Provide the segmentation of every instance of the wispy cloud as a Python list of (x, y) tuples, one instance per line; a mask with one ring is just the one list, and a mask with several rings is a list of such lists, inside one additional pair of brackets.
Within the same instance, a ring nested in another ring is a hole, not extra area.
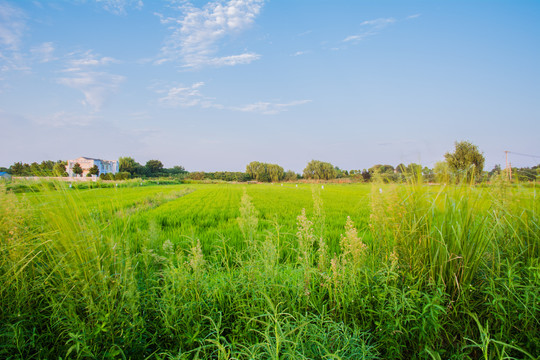
[(85, 52), (75, 52), (68, 54), (68, 60), (67, 62), (69, 66), (63, 71), (68, 72), (75, 72), (80, 71), (84, 68), (95, 68), (95, 67), (107, 65), (115, 63), (119, 63), (119, 61), (113, 58), (109, 57), (105, 57), (96, 55), (91, 51), (89, 50)]
[(90, 51), (82, 53), (74, 53), (70, 54), (70, 58), (67, 62), (67, 67), (62, 71), (67, 75), (58, 79), (59, 83), (80, 91), (84, 94), (85, 99), (82, 103), (87, 106), (89, 106), (95, 111), (99, 111), (109, 95), (117, 90), (121, 82), (126, 79), (122, 76), (108, 73), (104, 71), (100, 71), (100, 67), (119, 62), (111, 57), (101, 57), (94, 54)]
[(167, 90), (158, 90), (157, 93), (166, 93), (166, 95), (158, 99), (159, 103), (167, 107), (191, 107), (195, 106), (208, 107), (215, 107), (211, 100), (203, 96), (199, 89), (204, 86), (204, 82), (193, 83), (191, 86), (174, 86)]
[(122, 15), (126, 13), (126, 8), (133, 7), (137, 9), (141, 9), (144, 5), (142, 0), (96, 0), (96, 2), (101, 3), (106, 10), (117, 15)]
[(290, 55), (294, 57), (304, 55), (308, 53), (308, 51), (298, 51)]
[(414, 14), (409, 16), (405, 19), (415, 19), (420, 17), (422, 15), (420, 14)]
[(28, 70), (27, 66), (24, 63), (24, 58), (20, 51), (21, 43), (26, 27), (26, 15), (22, 10), (9, 4), (4, 2), (0, 2), (0, 71), (17, 70)]
[(360, 24), (362, 30), (356, 34), (351, 35), (346, 37), (342, 42), (358, 42), (366, 38), (377, 34), (390, 25), (397, 21), (393, 18), (381, 18), (377, 19), (364, 21)]
[(231, 109), (246, 112), (250, 112), (259, 113), (267, 115), (271, 115), (280, 113), (288, 110), (289, 108), (297, 106), (306, 104), (311, 102), (311, 100), (299, 100), (286, 103), (260, 102), (255, 103), (233, 108)]
[(55, 48), (52, 42), (46, 42), (38, 46), (34, 47), (30, 50), (30, 51), (38, 62), (44, 63), (56, 60), (57, 59), (54, 55)]
[(183, 15), (178, 18), (165, 17), (159, 14), (162, 23), (168, 25), (172, 33), (166, 40), (156, 64), (160, 64), (169, 61), (181, 61), (185, 67), (197, 68), (205, 66), (232, 66), (240, 64), (246, 64), (259, 59), (260, 55), (250, 52), (239, 54), (223, 56), (216, 56), (220, 49), (219, 41), (227, 37), (244, 31), (250, 27), (263, 6), (264, 0), (231, 0), (227, 1), (212, 1), (201, 8), (197, 8), (187, 1), (180, 6)]
[(0, 44), (3, 48), (8, 49), (13, 51), (18, 49), (24, 31), (26, 27), (26, 23), (25, 21), (26, 17), (23, 11), (4, 2), (0, 2)]
[(285, 103), (271, 102), (258, 102), (250, 104), (235, 106), (224, 105), (216, 102), (214, 98), (207, 97), (201, 92), (201, 88), (205, 85), (203, 82), (198, 82), (188, 86), (181, 85), (170, 87), (167, 89), (161, 89), (155, 90), (157, 94), (164, 95), (157, 100), (162, 106), (169, 107), (193, 107), (210, 108), (235, 111), (258, 113), (268, 115), (277, 114), (288, 110), (289, 108), (309, 103), (312, 100), (298, 100)]

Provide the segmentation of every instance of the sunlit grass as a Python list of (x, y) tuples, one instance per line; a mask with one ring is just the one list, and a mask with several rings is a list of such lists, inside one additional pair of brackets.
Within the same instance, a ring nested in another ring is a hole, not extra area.
[(413, 182), (408, 185), (294, 185), (180, 185), (76, 190), (63, 186), (15, 195), (0, 187), (0, 358), (26, 358), (296, 359), (449, 358), (535, 358), (540, 352), (540, 318), (539, 203), (535, 188), (515, 188), (501, 183), (492, 187), (456, 186), (426, 186)]

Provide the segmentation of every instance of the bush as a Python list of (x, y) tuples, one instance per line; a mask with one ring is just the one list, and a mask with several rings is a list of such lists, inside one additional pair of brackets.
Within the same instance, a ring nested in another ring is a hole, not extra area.
[(114, 175), (114, 180), (126, 180), (130, 178), (130, 173), (128, 172), (120, 172)]
[(104, 173), (100, 174), (100, 180), (114, 180), (114, 175), (110, 173), (102, 174)]

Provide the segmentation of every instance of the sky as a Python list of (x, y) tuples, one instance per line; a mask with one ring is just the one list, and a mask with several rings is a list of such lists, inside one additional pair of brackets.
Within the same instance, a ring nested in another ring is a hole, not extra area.
[(275, 163), (299, 173), (311, 159), (329, 162), (343, 169), (365, 169), (377, 164), (419, 163), (431, 167), (454, 149), (455, 141), (471, 141), (485, 154), (487, 170), (505, 162), (505, 150), (513, 166), (532, 166), (540, 163), (540, 1), (293, 0), (165, 1), (131, 0), (0, 1), (0, 166), (8, 167), (15, 162), (74, 159), (81, 156), (108, 159), (130, 156), (143, 165), (150, 159), (160, 159), (166, 167), (181, 165), (189, 171), (243, 171), (250, 161)]

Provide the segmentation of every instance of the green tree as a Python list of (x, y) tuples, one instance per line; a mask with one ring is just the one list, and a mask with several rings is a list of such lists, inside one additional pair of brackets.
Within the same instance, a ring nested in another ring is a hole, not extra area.
[(72, 169), (72, 172), (77, 175), (82, 175), (83, 171), (83, 170), (80, 165), (79, 163), (75, 163)]
[(149, 160), (146, 164), (145, 166), (147, 170), (149, 176), (158, 176), (159, 174), (162, 170), (163, 169), (163, 165), (161, 161), (157, 160)]
[(133, 175), (137, 172), (138, 169), (142, 167), (141, 165), (132, 158), (130, 157), (120, 157), (119, 160), (119, 171), (122, 172), (128, 172)]
[(283, 168), (276, 164), (270, 164), (254, 161), (249, 163), (246, 167), (246, 172), (251, 178), (256, 180), (260, 182), (275, 182), (279, 181), (283, 179), (284, 173)]
[(369, 182), (371, 179), (371, 174), (368, 170), (364, 169), (363, 169), (361, 173), (361, 176), (364, 182)]
[(43, 175), (43, 172), (40, 166), (37, 162), (34, 162), (30, 164), (30, 171), (33, 176), (39, 176)]
[(23, 164), (21, 163), (23, 162), (17, 162), (10, 166), (10, 173), (14, 176), (22, 176), (24, 175), (24, 171), (25, 169)]
[(333, 165), (329, 163), (316, 160), (311, 160), (307, 165), (303, 172), (304, 178), (309, 179), (320, 180), (324, 180), (335, 179), (337, 175), (336, 169)]
[(89, 175), (94, 175), (98, 176), (99, 174), (99, 170), (97, 165), (95, 165), (89, 169)]
[(284, 180), (287, 181), (296, 181), (298, 179), (298, 175), (293, 171), (291, 170), (287, 170), (284, 174)]
[(256, 180), (261, 182), (261, 178), (264, 177), (264, 173), (266, 172), (266, 168), (265, 164), (257, 161), (251, 161), (246, 167), (246, 173), (248, 173), (251, 178)]
[(282, 167), (276, 164), (267, 164), (266, 168), (270, 179), (273, 182), (277, 182), (283, 179), (284, 171)]
[(54, 166), (52, 171), (54, 175), (60, 177), (67, 176), (65, 163), (61, 162), (57, 162)]
[(435, 176), (435, 180), (440, 183), (448, 183), (450, 180), (450, 173), (448, 163), (444, 161), (440, 161), (435, 163), (433, 170), (434, 176)]
[(372, 178), (376, 181), (382, 181), (386, 183), (390, 182), (391, 181), (395, 181), (398, 179), (398, 175), (394, 173), (394, 167), (391, 165), (385, 165), (377, 164), (368, 169), (369, 172)]
[(456, 174), (465, 174), (468, 180), (470, 180), (472, 176), (479, 177), (483, 170), (485, 159), (482, 153), (479, 151), (477, 146), (467, 141), (463, 141), (459, 142), (455, 142), (455, 151), (452, 153), (447, 153), (444, 155), (449, 167), (450, 171)]

